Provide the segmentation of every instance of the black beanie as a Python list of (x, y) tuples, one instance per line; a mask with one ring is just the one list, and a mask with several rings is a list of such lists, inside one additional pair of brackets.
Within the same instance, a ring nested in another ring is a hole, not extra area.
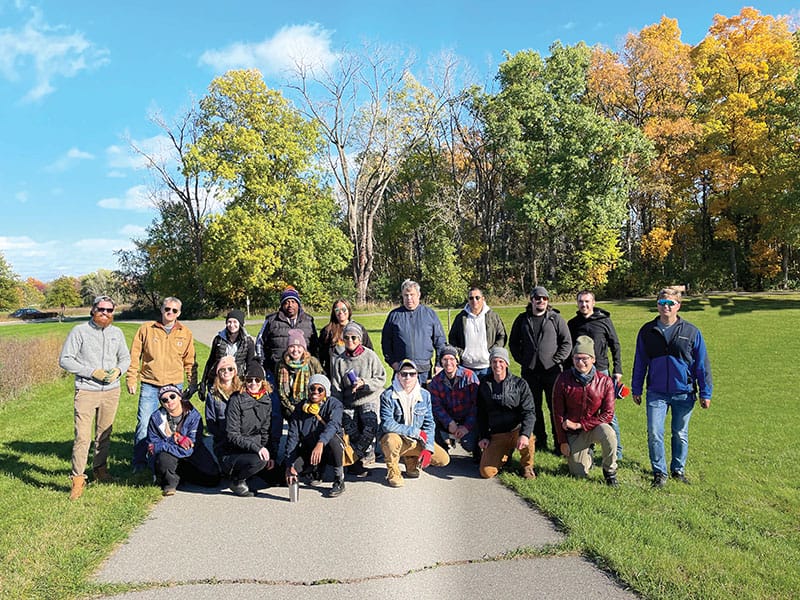
[(239, 321), (240, 329), (244, 329), (245, 321), (245, 315), (243, 311), (235, 309), (228, 312), (226, 316), (226, 320), (233, 318)]

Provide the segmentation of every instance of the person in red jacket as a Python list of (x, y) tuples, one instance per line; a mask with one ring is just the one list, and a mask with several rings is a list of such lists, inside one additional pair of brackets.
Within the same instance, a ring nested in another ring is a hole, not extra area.
[(567, 459), (570, 472), (575, 477), (587, 477), (594, 461), (590, 447), (594, 442), (602, 448), (602, 466), (606, 484), (615, 488), (618, 484), (616, 477), (617, 465), (616, 459), (617, 439), (611, 423), (615, 407), (615, 395), (613, 379), (595, 369), (595, 352), (593, 339), (587, 336), (579, 336), (573, 350), (572, 359), (573, 367), (559, 375), (553, 390), (553, 408), (557, 438), (561, 452)]

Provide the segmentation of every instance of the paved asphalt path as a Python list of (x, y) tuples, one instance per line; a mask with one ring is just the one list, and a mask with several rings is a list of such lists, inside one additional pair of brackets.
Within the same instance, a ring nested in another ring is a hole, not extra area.
[[(212, 490), (186, 487), (158, 503), (148, 518), (102, 566), (96, 577), (97, 582), (135, 584), (143, 589), (113, 597), (130, 599), (323, 598), (335, 599), (374, 598), (563, 598), (632, 599), (637, 597), (580, 556), (515, 558), (518, 549), (544, 549), (563, 540), (563, 534), (544, 516), (498, 482), (481, 480), (469, 456), (454, 453), (449, 467), (427, 469), (418, 480), (407, 480), (404, 488), (390, 489), (385, 483), (385, 465), (377, 463), (365, 480), (348, 479), (346, 492), (339, 498), (326, 498), (332, 474), (319, 486), (301, 485), (299, 502), (290, 504), (286, 487), (264, 487), (252, 498), (237, 498), (225, 486)], [(221, 320), (186, 322), (199, 341), (208, 344), (221, 326)]]

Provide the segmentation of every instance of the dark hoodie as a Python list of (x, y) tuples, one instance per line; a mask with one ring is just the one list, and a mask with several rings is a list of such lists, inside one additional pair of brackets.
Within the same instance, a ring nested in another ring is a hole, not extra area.
[[(619, 340), (608, 311), (595, 307), (593, 312), (587, 319), (579, 312), (567, 323), (572, 340), (573, 346), (579, 336), (584, 335), (589, 336), (594, 341), (595, 355), (595, 365), (598, 371), (607, 371), (611, 374), (618, 373), (622, 374), (621, 349)], [(609, 369), (608, 352), (610, 348), (613, 361), (613, 371)], [(571, 361), (567, 361), (571, 367)]]

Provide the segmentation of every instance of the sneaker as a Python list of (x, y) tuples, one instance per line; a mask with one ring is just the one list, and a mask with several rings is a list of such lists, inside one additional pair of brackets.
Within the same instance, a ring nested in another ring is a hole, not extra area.
[(528, 479), (536, 479), (536, 475), (534, 470), (532, 466), (528, 466), (521, 469), (520, 474), (523, 478)]
[(689, 480), (687, 478), (684, 473), (676, 471), (671, 472), (671, 477), (685, 484), (690, 484)]
[(610, 472), (604, 470), (603, 472), (605, 480), (606, 485), (610, 487), (620, 487), (616, 477), (616, 472)]
[(335, 479), (332, 487), (328, 495), (330, 497), (337, 497), (341, 495), (345, 490), (345, 483), (343, 479), (339, 479)]
[(167, 487), (162, 490), (162, 495), (166, 497), (167, 496), (172, 496), (176, 494), (176, 489), (172, 487)]
[(664, 488), (667, 482), (667, 475), (663, 473), (655, 473), (653, 477), (653, 481), (652, 482), (651, 487), (657, 489)]
[(237, 496), (242, 497), (251, 497), (255, 494), (249, 489), (246, 480), (240, 480), (232, 483), (230, 487), (231, 491)]

